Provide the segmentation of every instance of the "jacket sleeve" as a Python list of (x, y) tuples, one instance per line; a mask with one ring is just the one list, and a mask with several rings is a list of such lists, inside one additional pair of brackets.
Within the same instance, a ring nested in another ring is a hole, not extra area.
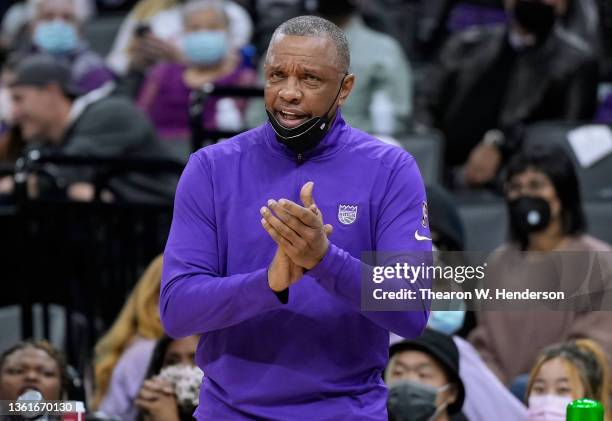
[(589, 59), (582, 64), (570, 80), (566, 92), (566, 106), (564, 118), (572, 121), (587, 120), (593, 118), (597, 107), (597, 93), (599, 76), (598, 73), (598, 63), (593, 59)]
[[(386, 191), (378, 209), (375, 231), (376, 239), (376, 250), (379, 258), (387, 254), (401, 260), (387, 260), (382, 264), (390, 266), (403, 260), (412, 265), (418, 265), (426, 261), (414, 262), (415, 255), (427, 260), (431, 259), (431, 243), (428, 223), (423, 224), (424, 217), (425, 189), (416, 163), (411, 156), (398, 166), (393, 172), (386, 187)], [(377, 324), (405, 338), (417, 337), (426, 326), (429, 314), (429, 303), (417, 299), (411, 306), (410, 311), (363, 311), (362, 310), (362, 282), (370, 282), (373, 268), (340, 248), (330, 243), (328, 251), (320, 263), (307, 274), (317, 279), (324, 288), (348, 302), (351, 306)], [(402, 287), (417, 290), (430, 287), (429, 282), (420, 277), (412, 285), (396, 279), (385, 280), (386, 285), (395, 285), (400, 281)], [(417, 232), (421, 240), (416, 240)]]
[(280, 308), (283, 304), (269, 287), (267, 276), (267, 266), (253, 272), (222, 277), (217, 246), (217, 231), (213, 201), (214, 188), (207, 164), (196, 155), (192, 155), (178, 184), (175, 200), (173, 219), (164, 255), (162, 281), (160, 295), (160, 316), (165, 331), (173, 337), (180, 337), (207, 332), (231, 326), (268, 311)]

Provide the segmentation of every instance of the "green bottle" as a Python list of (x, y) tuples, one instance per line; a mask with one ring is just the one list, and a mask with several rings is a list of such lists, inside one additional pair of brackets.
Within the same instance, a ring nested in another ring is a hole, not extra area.
[(600, 402), (589, 399), (579, 399), (572, 402), (567, 406), (566, 421), (604, 421), (604, 409)]

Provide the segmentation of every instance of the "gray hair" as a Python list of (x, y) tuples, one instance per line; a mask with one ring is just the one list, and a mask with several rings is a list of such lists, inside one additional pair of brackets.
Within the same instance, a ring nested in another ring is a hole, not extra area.
[(283, 23), (274, 31), (266, 56), (266, 59), (276, 36), (280, 34), (295, 36), (315, 37), (328, 38), (333, 42), (336, 49), (336, 63), (341, 73), (348, 73), (350, 65), (350, 57), (348, 41), (344, 32), (338, 26), (331, 22), (318, 16), (307, 15), (293, 18)]
[(182, 5), (182, 15), (183, 19), (184, 19), (193, 13), (206, 10), (214, 10), (224, 17), (225, 21), (229, 26), (229, 21), (225, 9), (225, 2), (222, 0), (191, 0)]
[[(88, 21), (95, 13), (95, 9), (91, 0), (65, 0), (65, 1), (74, 5), (77, 23), (82, 24)], [(29, 20), (34, 20), (38, 18), (41, 6), (42, 6), (46, 3), (58, 2), (61, 0), (27, 0), (26, 7)]]

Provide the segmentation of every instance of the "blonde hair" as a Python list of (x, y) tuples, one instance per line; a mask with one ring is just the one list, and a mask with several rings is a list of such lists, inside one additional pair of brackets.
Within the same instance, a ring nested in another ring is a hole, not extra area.
[(163, 334), (159, 313), (159, 300), (162, 266), (162, 256), (160, 255), (151, 262), (135, 286), (110, 330), (99, 340), (95, 347), (95, 362), (94, 366), (95, 388), (92, 406), (97, 409), (108, 389), (114, 368), (122, 354), (134, 337), (138, 336), (148, 339), (158, 340)]
[(140, 0), (133, 10), (133, 16), (137, 22), (138, 21), (147, 20), (160, 12), (174, 7), (181, 3), (177, 0)]
[(577, 339), (548, 347), (541, 352), (530, 374), (527, 388), (526, 397), (530, 395), (536, 378), (545, 363), (557, 358), (562, 360), (570, 375), (570, 380), (573, 390), (576, 382), (580, 382), (584, 388), (584, 396), (573, 396), (574, 399), (589, 398), (598, 401), (604, 406), (605, 421), (612, 421), (612, 415), (610, 411), (610, 380), (609, 362), (603, 350), (595, 341), (588, 339)]

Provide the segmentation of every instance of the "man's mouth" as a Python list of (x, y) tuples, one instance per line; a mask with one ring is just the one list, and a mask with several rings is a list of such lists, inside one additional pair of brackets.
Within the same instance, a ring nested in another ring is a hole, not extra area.
[(283, 126), (289, 128), (293, 128), (298, 126), (302, 124), (307, 121), (311, 117), (307, 114), (296, 111), (276, 110), (275, 112), (275, 116), (279, 123)]

